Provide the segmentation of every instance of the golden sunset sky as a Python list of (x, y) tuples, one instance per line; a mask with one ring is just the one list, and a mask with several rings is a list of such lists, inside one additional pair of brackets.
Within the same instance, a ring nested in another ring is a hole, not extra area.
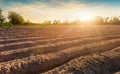
[(59, 20), (65, 20), (67, 19), (71, 21), (72, 20), (78, 19), (83, 20), (83, 19), (92, 18), (96, 16), (100, 16), (104, 17), (109, 16), (119, 16), (120, 14), (120, 0), (0, 0), (0, 8), (5, 12), (3, 12), (6, 17), (8, 13), (8, 11), (14, 11), (21, 14), (26, 20), (29, 20), (33, 22), (40, 22), (46, 20), (51, 20), (51, 21), (56, 19)]

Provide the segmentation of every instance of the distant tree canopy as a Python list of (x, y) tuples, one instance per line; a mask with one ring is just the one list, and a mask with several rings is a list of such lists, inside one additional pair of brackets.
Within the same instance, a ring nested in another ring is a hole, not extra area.
[(111, 24), (120, 24), (120, 19), (117, 17), (112, 17), (110, 21)]
[(2, 10), (0, 8), (0, 23), (2, 24), (5, 20), (5, 18), (2, 14)]
[(103, 18), (99, 16), (97, 16), (96, 18), (95, 16), (94, 22), (95, 20), (95, 24), (104, 24), (104, 18)]
[(15, 12), (12, 12), (12, 11), (8, 13), (8, 16), (9, 22), (13, 24), (14, 25), (19, 25), (24, 24), (24, 18), (19, 14)]

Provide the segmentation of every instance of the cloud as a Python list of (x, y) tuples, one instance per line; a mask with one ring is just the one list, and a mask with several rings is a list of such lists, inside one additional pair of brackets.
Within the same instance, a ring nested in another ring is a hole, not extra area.
[(29, 3), (25, 3), (17, 2), (9, 1), (7, 6), (4, 7), (5, 11), (6, 12), (10, 11), (14, 11), (21, 14), (21, 15), (25, 17), (25, 19), (32, 20), (30, 21), (36, 22), (44, 19), (45, 20), (50, 20), (59, 19), (57, 18), (62, 19), (64, 17), (65, 19), (69, 18), (67, 16), (71, 15), (72, 12), (79, 10), (87, 5), (85, 5), (85, 4), (73, 2), (71, 1), (67, 2), (56, 0), (49, 0), (49, 2), (46, 2), (47, 0), (46, 1), (44, 0), (39, 1), (35, 0), (33, 3), (32, 1)]
[(85, 6), (86, 5), (82, 3), (78, 3), (71, 1), (66, 2), (68, 1), (66, 0), (61, 0), (63, 1), (55, 0), (36, 0), (32, 1), (34, 0), (29, 0), (29, 4), (28, 2), (24, 3), (21, 2), (24, 0), (17, 0), (18, 2), (15, 1), (14, 3), (14, 0), (10, 0), (12, 1), (8, 1), (7, 4), (8, 5), (4, 5), (5, 4), (7, 3), (3, 3), (3, 4), (4, 8), (7, 8), (8, 10), (11, 9), (16, 9), (14, 10), (19, 9), (17, 10), (22, 9), (26, 10), (33, 9), (53, 9), (64, 10), (65, 9), (66, 10), (79, 9)]

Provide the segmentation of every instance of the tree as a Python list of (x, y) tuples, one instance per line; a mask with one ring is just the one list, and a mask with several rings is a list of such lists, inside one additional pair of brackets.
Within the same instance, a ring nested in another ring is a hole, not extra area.
[(19, 14), (15, 12), (12, 12), (12, 11), (8, 13), (8, 16), (9, 22), (13, 24), (14, 25), (18, 25), (19, 23), (21, 26), (24, 22), (24, 18)]
[(111, 21), (110, 19), (111, 24), (120, 24), (120, 22), (119, 18), (115, 16), (116, 17), (112, 17)]
[(2, 10), (0, 8), (0, 23), (2, 24), (5, 20), (4, 16), (2, 14)]
[(43, 24), (46, 25), (51, 25), (51, 21), (44, 21)]
[(59, 20), (55, 20), (54, 19), (53, 24), (58, 25), (62, 24), (61, 23), (61, 21)]
[(100, 16), (96, 16), (98, 17), (95, 17), (95, 23), (98, 24), (103, 24), (104, 23), (104, 19)]

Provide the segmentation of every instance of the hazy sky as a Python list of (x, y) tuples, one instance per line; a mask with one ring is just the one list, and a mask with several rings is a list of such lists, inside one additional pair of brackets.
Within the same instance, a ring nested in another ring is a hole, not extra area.
[(56, 19), (63, 20), (67, 19), (70, 20), (80, 19), (85, 16), (93, 16), (91, 17), (100, 16), (104, 17), (107, 16), (119, 16), (120, 14), (120, 0), (0, 0), (0, 9), (1, 7), (4, 11), (4, 14), (7, 15), (7, 12), (10, 11), (14, 11), (19, 13), (27, 20), (31, 20), (33, 22), (40, 22), (44, 20), (52, 20)]

